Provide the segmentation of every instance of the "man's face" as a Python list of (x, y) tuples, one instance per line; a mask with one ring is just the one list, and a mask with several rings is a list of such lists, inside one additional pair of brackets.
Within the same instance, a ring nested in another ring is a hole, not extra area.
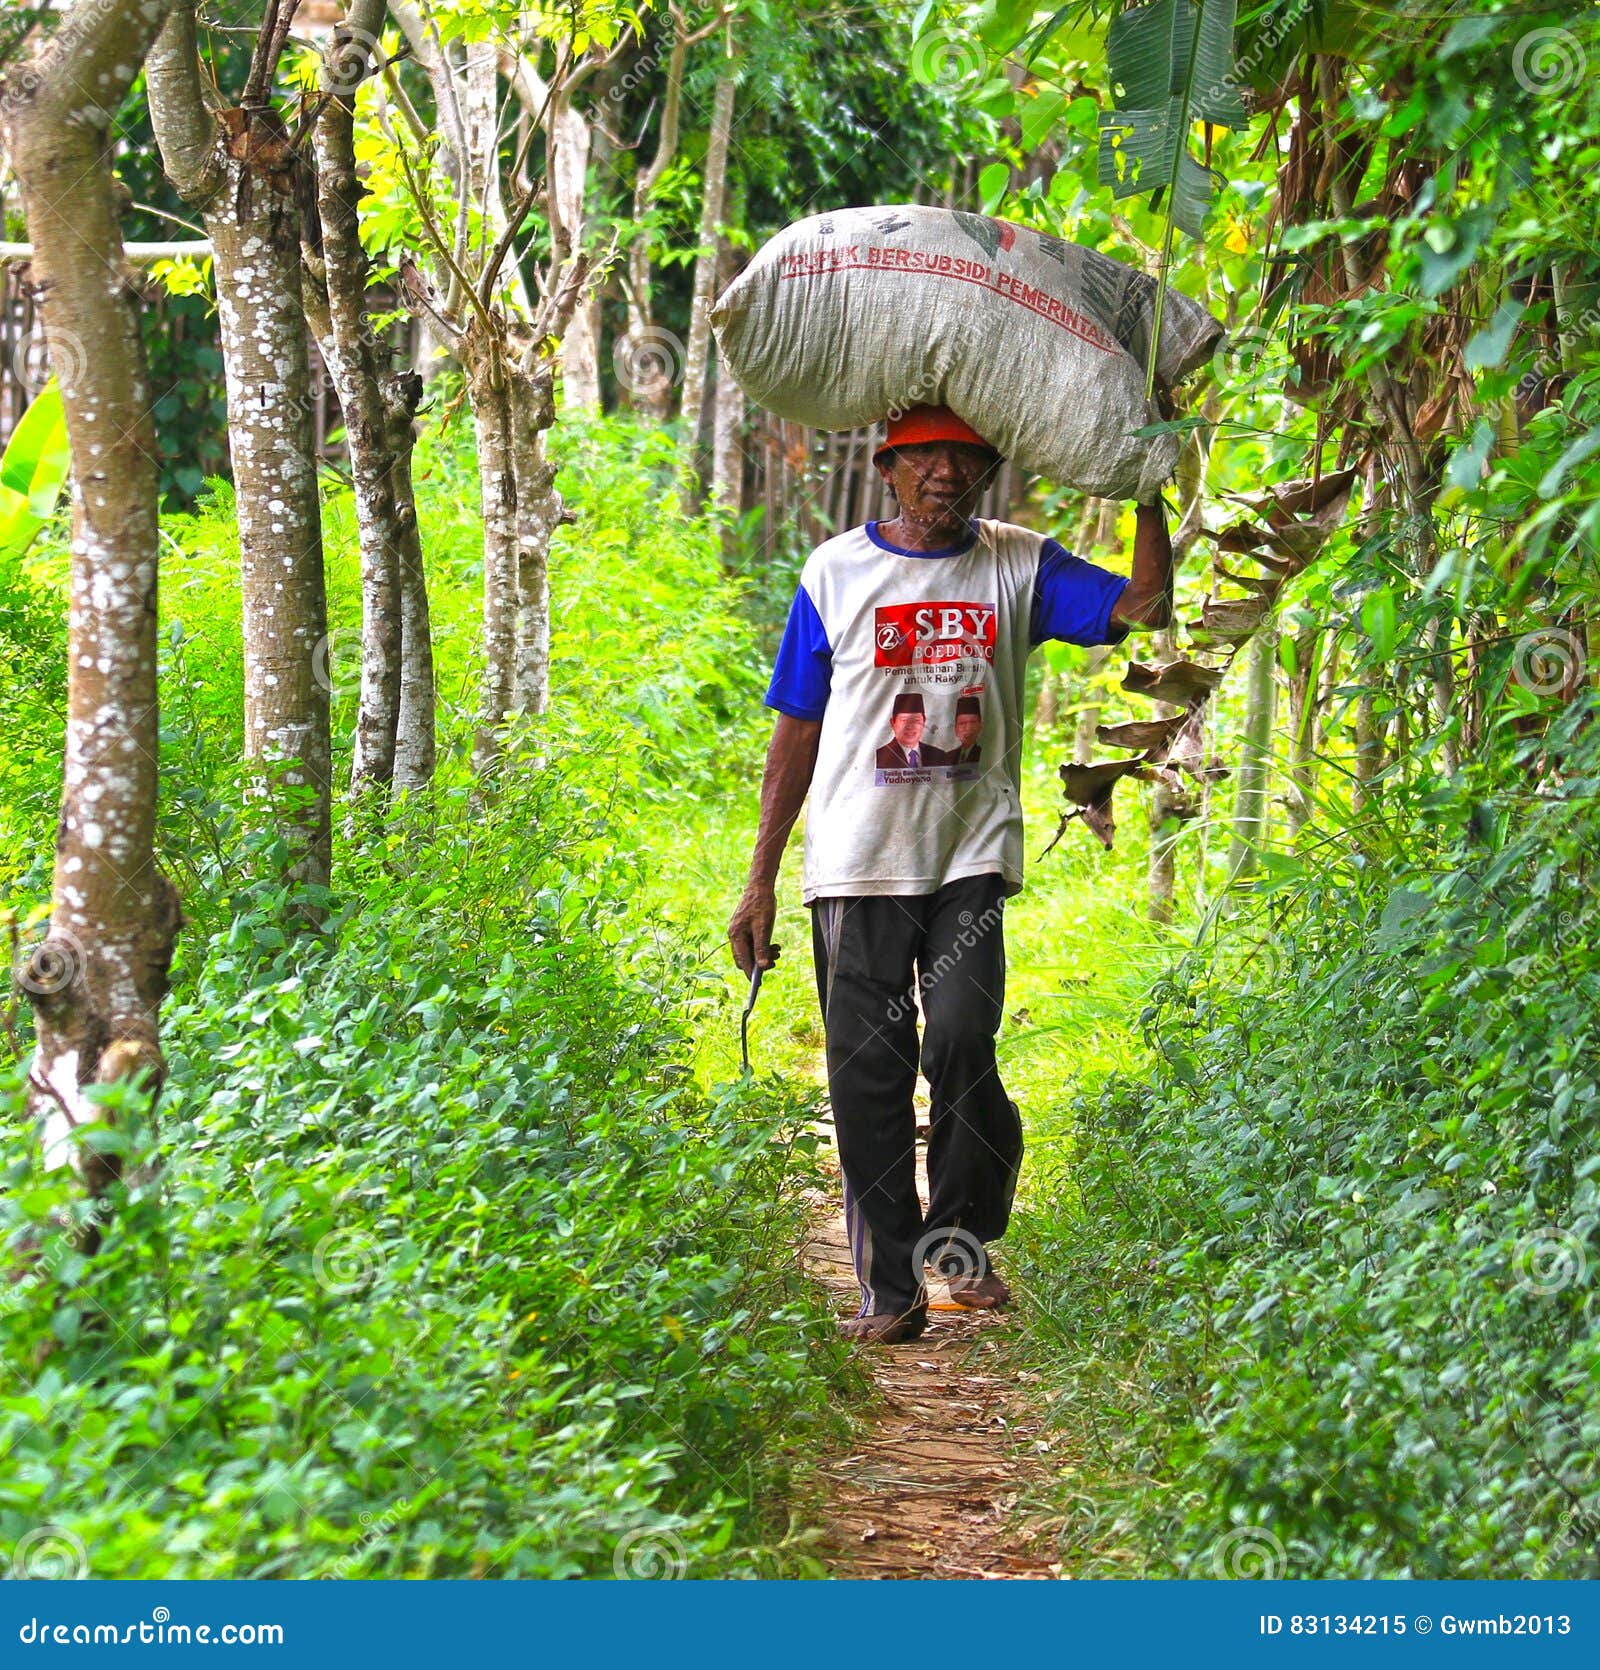
[(955, 718), (954, 729), (957, 740), (963, 748), (971, 746), (979, 737), (981, 730), (981, 719), (978, 714), (964, 713)]
[(925, 728), (925, 714), (916, 712), (901, 712), (892, 716), (891, 728), (895, 738), (903, 748), (908, 750), (916, 746)]
[(940, 441), (896, 448), (877, 468), (894, 495), (902, 515), (934, 532), (946, 532), (958, 540), (976, 508), (977, 501), (998, 463), (994, 455), (985, 448), (967, 443)]

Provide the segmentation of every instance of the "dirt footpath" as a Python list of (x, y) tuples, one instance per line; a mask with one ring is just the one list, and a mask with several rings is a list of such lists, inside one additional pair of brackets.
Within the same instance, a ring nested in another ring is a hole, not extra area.
[[(1029, 1483), (1035, 1431), (999, 1340), (1015, 1311), (994, 1314), (937, 1307), (949, 1302), (941, 1284), (929, 1284), (933, 1311), (926, 1333), (912, 1344), (856, 1347), (879, 1392), (867, 1427), (851, 1452), (821, 1468), (827, 1487), (822, 1552), (834, 1576), (845, 1578), (1051, 1578), (1060, 1571), (1045, 1554), (1025, 1552), (1012, 1512)], [(836, 1315), (853, 1315), (860, 1303), (837, 1192), (820, 1200), (806, 1252), (807, 1267), (832, 1291)]]

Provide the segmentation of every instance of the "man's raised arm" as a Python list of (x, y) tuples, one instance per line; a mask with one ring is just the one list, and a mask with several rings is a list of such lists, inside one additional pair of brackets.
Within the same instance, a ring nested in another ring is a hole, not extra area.
[(1159, 500), (1153, 505), (1137, 505), (1130, 583), (1124, 589), (1112, 611), (1111, 621), (1132, 627), (1157, 630), (1170, 626), (1173, 618), (1172, 581), (1173, 554), (1164, 507)]
[(781, 712), (777, 717), (764, 768), (758, 829), (747, 884), (729, 923), (728, 936), (736, 964), (748, 978), (757, 966), (770, 969), (777, 959), (779, 949), (770, 943), (776, 912), (775, 888), (782, 855), (811, 783), (817, 757), (822, 720), (802, 720)]

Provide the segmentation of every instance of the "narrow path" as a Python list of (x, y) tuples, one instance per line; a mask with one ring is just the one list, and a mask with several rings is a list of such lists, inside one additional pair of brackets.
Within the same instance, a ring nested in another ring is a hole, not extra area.
[[(908, 1345), (857, 1347), (877, 1390), (867, 1427), (850, 1453), (825, 1463), (824, 1557), (840, 1578), (1051, 1578), (1060, 1567), (1020, 1547), (1012, 1512), (1033, 1471), (1028, 1459), (1036, 1426), (1005, 1363), (1006, 1317), (937, 1307), (949, 1298), (940, 1286), (930, 1286), (934, 1309), (925, 1335)], [(837, 1190), (819, 1199), (805, 1258), (808, 1270), (831, 1290), (838, 1316), (853, 1315), (860, 1304)], [(926, 1188), (919, 1140), (919, 1187)]]

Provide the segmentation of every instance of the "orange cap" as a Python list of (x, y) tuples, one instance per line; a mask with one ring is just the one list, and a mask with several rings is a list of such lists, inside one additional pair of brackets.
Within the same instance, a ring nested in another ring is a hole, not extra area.
[(887, 418), (885, 438), (874, 451), (874, 458), (887, 449), (899, 446), (909, 446), (941, 441), (962, 443), (984, 447), (998, 456), (998, 450), (947, 407), (931, 405), (915, 405)]

